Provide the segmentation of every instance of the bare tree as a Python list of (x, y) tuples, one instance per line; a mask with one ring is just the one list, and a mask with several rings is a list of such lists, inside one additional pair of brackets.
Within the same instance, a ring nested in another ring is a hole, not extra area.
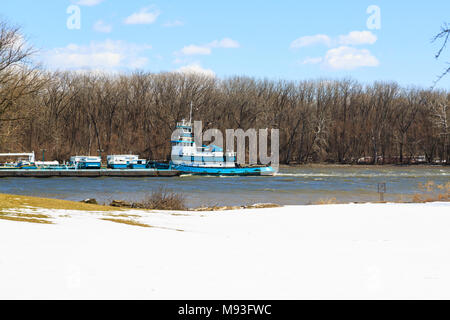
[[(7, 123), (23, 120), (30, 116), (32, 110), (26, 107), (28, 98), (36, 95), (41, 88), (45, 81), (37, 67), (32, 65), (30, 58), (34, 51), (26, 42), (21, 33), (19, 28), (10, 26), (4, 22), (0, 22), (0, 129)], [(3, 135), (0, 142), (10, 137), (7, 135)]]
[[(450, 35), (450, 26), (447, 22), (441, 27), (441, 31), (433, 38), (432, 42), (436, 42), (438, 40), (443, 39), (443, 42), (440, 48), (436, 54), (435, 57), (437, 59), (441, 56), (449, 41)], [(449, 65), (438, 78), (435, 82), (435, 84), (447, 74), (450, 73), (450, 67)], [(450, 61), (446, 63), (450, 64)]]
[(448, 143), (449, 145), (448, 139), (450, 132), (449, 114), (450, 108), (449, 109), (448, 99), (445, 99), (441, 94), (437, 100), (433, 101), (432, 106), (434, 124), (438, 130), (438, 137), (442, 142), (442, 154), (441, 159), (446, 161), (448, 165), (450, 158), (448, 147), (449, 149)]

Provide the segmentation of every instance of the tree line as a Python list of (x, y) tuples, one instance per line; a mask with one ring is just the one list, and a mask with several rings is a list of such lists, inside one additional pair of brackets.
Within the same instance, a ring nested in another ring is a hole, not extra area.
[(239, 76), (222, 79), (195, 74), (138, 72), (119, 74), (106, 74), (82, 72), (50, 72), (33, 65), (30, 58), (33, 52), (20, 38), (20, 30), (0, 23), (0, 152), (24, 152), (46, 150), (46, 158), (64, 161), (72, 155), (134, 153), (149, 159), (164, 160), (170, 157), (170, 137), (178, 121), (189, 117), (190, 103), (194, 106), (193, 119), (203, 121), (203, 130), (211, 128), (225, 129), (274, 128), (280, 130), (280, 162), (285, 164), (322, 162), (337, 163), (358, 163), (361, 159), (372, 164), (409, 163), (419, 160), (430, 163), (450, 161), (449, 120), (450, 91), (412, 87), (403, 87), (394, 82), (378, 82), (363, 84), (353, 79), (327, 80), (278, 81)]

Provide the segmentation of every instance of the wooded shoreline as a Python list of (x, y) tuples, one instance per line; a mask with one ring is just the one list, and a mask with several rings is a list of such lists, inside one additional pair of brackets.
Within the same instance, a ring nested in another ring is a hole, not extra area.
[(48, 71), (35, 64), (31, 58), (34, 51), (21, 41), (21, 30), (0, 22), (0, 148), (2, 152), (45, 152), (47, 159), (63, 161), (76, 154), (112, 154), (133, 153), (150, 160), (170, 158), (170, 138), (178, 120), (189, 117), (190, 104), (194, 104), (193, 119), (202, 121), (204, 130), (215, 128), (223, 132), (227, 129), (280, 129), (280, 163), (330, 163), (355, 164), (362, 159), (364, 163), (379, 164), (407, 164), (414, 161), (450, 163), (450, 107), (450, 92), (446, 90), (401, 86), (395, 82), (375, 82), (367, 85), (352, 79), (325, 79), (292, 81), (260, 79), (238, 76), (222, 79), (195, 73), (170, 72), (166, 73), (137, 72), (129, 73), (106, 73), (87, 71), (66, 72)]

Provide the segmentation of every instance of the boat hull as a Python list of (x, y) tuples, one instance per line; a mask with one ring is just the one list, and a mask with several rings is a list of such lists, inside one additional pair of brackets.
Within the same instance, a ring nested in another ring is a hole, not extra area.
[(25, 166), (21, 166), (17, 167), (18, 169), (29, 170), (33, 170), (37, 169), (37, 167), (32, 165), (27, 166), (29, 165)]
[(206, 167), (196, 167), (181, 165), (172, 165), (172, 169), (180, 171), (184, 174), (205, 175), (230, 176), (271, 176), (275, 174), (275, 172), (273, 168), (269, 166), (261, 167), (238, 167), (228, 168)]
[(132, 169), (146, 169), (147, 167), (147, 165), (145, 164), (133, 164), (129, 165), (129, 168)]
[(101, 163), (99, 162), (91, 162), (85, 163), (87, 162), (80, 162), (79, 164), (79, 168), (82, 169), (100, 169), (101, 167)]
[(108, 168), (113, 169), (127, 169), (128, 167), (128, 165), (126, 164), (108, 164)]
[(166, 170), (148, 169), (136, 170), (127, 169), (123, 170), (105, 169), (78, 169), (72, 168), (70, 169), (46, 169), (28, 170), (18, 169), (0, 170), (0, 179), (6, 177), (20, 177), (39, 178), (62, 177), (88, 177), (92, 178), (103, 177), (137, 177), (135, 178), (144, 177), (170, 177), (179, 176), (181, 173), (175, 170)]

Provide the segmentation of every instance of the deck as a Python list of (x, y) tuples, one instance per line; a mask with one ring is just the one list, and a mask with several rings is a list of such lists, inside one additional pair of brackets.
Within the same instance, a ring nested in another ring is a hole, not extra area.
[(181, 172), (176, 170), (145, 169), (76, 169), (78, 170), (70, 169), (55, 170), (43, 169), (0, 169), (0, 178), (7, 177), (22, 177), (39, 178), (62, 177), (93, 177), (91, 178), (100, 177), (168, 177), (179, 176)]

